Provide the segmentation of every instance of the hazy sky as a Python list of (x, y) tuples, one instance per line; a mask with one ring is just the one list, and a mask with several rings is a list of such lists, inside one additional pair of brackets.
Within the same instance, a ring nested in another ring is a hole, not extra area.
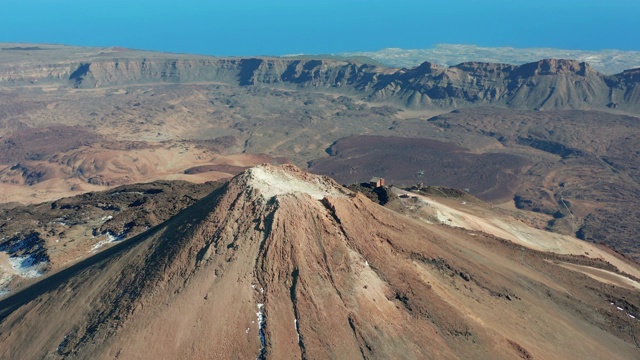
[(326, 0), (322, 1), (284, 0), (269, 1), (261, 0), (176, 0), (0, 0), (0, 42), (30, 42), (101, 46), (120, 46), (133, 48), (218, 55), (244, 55), (308, 53), (333, 53), (349, 51), (371, 51), (389, 47), (412, 48), (429, 48), (438, 43), (473, 44), (483, 46), (547, 47), (590, 50), (609, 49), (640, 50), (640, 0), (425, 0)]

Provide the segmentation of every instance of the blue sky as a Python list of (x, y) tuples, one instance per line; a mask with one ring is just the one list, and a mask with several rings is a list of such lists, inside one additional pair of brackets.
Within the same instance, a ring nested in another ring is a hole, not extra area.
[(0, 42), (27, 42), (101, 46), (120, 46), (141, 49), (219, 55), (247, 55), (307, 53), (334, 53), (350, 51), (371, 51), (389, 47), (412, 48), (428, 48), (441, 43), (473, 44), (483, 46), (544, 47), (591, 50), (607, 49), (640, 50), (640, 0), (459, 0), (455, 1), (377, 0), (274, 1), (242, 0), (219, 1), (193, 0), (172, 1), (162, 0), (0, 0)]

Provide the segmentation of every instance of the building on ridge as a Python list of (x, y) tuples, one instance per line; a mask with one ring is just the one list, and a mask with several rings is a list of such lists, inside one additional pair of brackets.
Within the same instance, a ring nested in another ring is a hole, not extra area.
[(376, 177), (372, 177), (369, 183), (369, 185), (373, 188), (377, 188), (381, 187), (385, 185), (385, 182), (384, 178)]

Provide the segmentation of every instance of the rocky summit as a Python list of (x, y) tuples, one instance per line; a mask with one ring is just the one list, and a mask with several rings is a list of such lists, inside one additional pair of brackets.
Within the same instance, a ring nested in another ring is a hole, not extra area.
[[(424, 202), (441, 216), (450, 217), (449, 225), (437, 224), (381, 206), (323, 176), (311, 175), (291, 165), (263, 165), (248, 169), (169, 220), (52, 275), (0, 302), (0, 358), (94, 359), (105, 358), (187, 358), (191, 359), (234, 358), (282, 359), (287, 358), (447, 359), (466, 358), (484, 359), (637, 358), (640, 353), (637, 346), (640, 268), (607, 249), (568, 237), (554, 237), (544, 251), (545, 235), (504, 219), (470, 230), (481, 223), (478, 213), (455, 216), (422, 195), (402, 195), (401, 201)], [(498, 225), (505, 229), (521, 229), (521, 243), (496, 237)]]

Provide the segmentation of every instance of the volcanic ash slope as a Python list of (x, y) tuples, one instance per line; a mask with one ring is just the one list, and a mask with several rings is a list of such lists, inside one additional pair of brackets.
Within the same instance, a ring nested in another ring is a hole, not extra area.
[(637, 292), (604, 284), (543, 259), (544, 253), (527, 250), (489, 235), (415, 221), (372, 203), (362, 195), (353, 194), (330, 179), (305, 173), (292, 166), (277, 167), (264, 165), (243, 172), (226, 185), (162, 225), (45, 280), (0, 303), (0, 358), (114, 358), (131, 359), (186, 358), (190, 359), (235, 358), (303, 359), (346, 358), (399, 359), (512, 358), (637, 358), (640, 353), (633, 343), (638, 326), (630, 316), (640, 304)]

